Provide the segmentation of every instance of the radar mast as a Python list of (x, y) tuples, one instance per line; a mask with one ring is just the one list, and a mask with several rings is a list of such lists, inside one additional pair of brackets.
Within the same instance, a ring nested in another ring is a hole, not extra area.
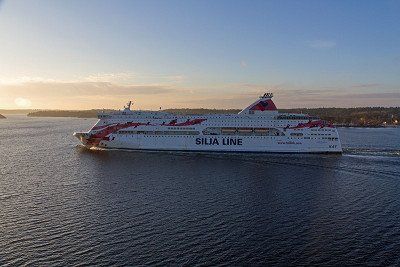
[(261, 98), (272, 98), (273, 97), (273, 93), (267, 92), (268, 93), (263, 93), (265, 94), (259, 97)]
[(124, 110), (131, 110), (132, 101), (129, 101), (125, 107), (124, 105)]

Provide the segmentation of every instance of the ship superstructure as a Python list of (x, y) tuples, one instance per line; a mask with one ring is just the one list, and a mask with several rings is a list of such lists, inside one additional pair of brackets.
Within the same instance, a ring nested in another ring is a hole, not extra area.
[(272, 93), (266, 93), (254, 102), (237, 114), (180, 115), (159, 111), (137, 111), (131, 110), (131, 101), (122, 111), (110, 112), (102, 112), (98, 114), (99, 121), (87, 132), (73, 133), (86, 147), (133, 149), (138, 150), (183, 151), (209, 151), (232, 152), (272, 152), (301, 153), (341, 153), (342, 149), (337, 129), (331, 124), (318, 118), (303, 114), (279, 113), (272, 99)]

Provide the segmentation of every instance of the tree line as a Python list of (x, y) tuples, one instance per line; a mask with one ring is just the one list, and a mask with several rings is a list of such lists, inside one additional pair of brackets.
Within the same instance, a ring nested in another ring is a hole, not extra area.
[[(346, 126), (372, 126), (395, 125), (399, 124), (400, 120), (400, 107), (360, 107), (356, 108), (306, 108), (284, 109), (279, 110), (280, 113), (299, 113), (312, 115), (336, 124)], [(100, 111), (114, 111), (112, 110), (100, 110), (94, 109), (92, 110), (81, 110), (77, 111), (59, 110), (42, 110), (29, 113), (28, 116), (37, 117), (67, 117), (90, 118), (95, 118)], [(239, 112), (239, 109), (205, 109), (201, 108), (197, 109), (167, 109), (162, 111), (185, 115), (221, 114), (235, 114)]]

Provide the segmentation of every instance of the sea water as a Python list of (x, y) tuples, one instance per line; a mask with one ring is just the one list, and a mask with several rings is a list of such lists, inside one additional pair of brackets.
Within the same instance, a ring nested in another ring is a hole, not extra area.
[(57, 118), (31, 118), (24, 116), (10, 116), (5, 120), (0, 120), (0, 265), (108, 265), (213, 265), (270, 264), (327, 265), (358, 264), (381, 265), (400, 265), (400, 128), (340, 128), (339, 132), (344, 149), (343, 155), (236, 154), (180, 153), (154, 153), (112, 150), (89, 150), (82, 147), (72, 135), (74, 131), (86, 130), (95, 123), (95, 119)]

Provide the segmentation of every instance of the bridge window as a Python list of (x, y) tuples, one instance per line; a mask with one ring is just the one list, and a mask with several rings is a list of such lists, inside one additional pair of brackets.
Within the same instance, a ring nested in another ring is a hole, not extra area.
[(289, 135), (299, 137), (303, 136), (303, 133), (292, 133)]

